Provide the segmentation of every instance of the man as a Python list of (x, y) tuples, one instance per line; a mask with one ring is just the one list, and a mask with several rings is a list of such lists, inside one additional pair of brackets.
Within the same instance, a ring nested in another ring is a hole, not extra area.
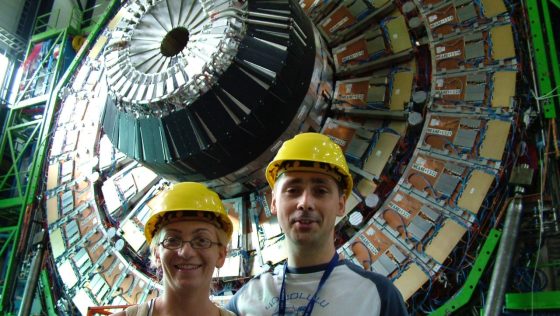
[(407, 315), (402, 296), (389, 280), (378, 274), (366, 271), (347, 260), (339, 260), (334, 244), (334, 229), (336, 216), (344, 216), (346, 200), (351, 193), (353, 181), (341, 148), (326, 136), (318, 133), (302, 133), (285, 142), (266, 170), (266, 178), (272, 189), (271, 212), (276, 215), (284, 233), (288, 257), (282, 272), (266, 272), (254, 278), (238, 291), (226, 307), (238, 315), (262, 316), (267, 315), (319, 315), (323, 316), (358, 315), (381, 315), (392, 316)]

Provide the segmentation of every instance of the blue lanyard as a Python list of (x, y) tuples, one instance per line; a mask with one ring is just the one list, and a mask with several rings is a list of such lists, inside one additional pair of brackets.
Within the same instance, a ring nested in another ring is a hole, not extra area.
[[(339, 258), (338, 253), (335, 252), (320, 280), (316, 290), (314, 294), (305, 309), (304, 316), (310, 316), (314, 307), (315, 301), (320, 290), (336, 266)], [(279, 304), (279, 315), (284, 316), (286, 309), (286, 289), (285, 283), (286, 275), (288, 271), (287, 262), (284, 265), (284, 271), (280, 293)]]

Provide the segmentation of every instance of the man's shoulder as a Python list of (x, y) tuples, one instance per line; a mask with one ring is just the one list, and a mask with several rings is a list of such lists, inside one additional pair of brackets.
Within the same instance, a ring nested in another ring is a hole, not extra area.
[(267, 271), (257, 274), (251, 278), (248, 282), (248, 283), (253, 282), (261, 282), (264, 280), (274, 279), (278, 274), (274, 271)]
[(374, 283), (377, 287), (382, 289), (389, 288), (394, 288), (393, 283), (386, 277), (378, 273), (371, 271), (366, 270), (349, 260), (343, 260), (339, 266), (348, 270), (348, 274), (357, 277), (361, 278), (366, 279)]
[(277, 274), (273, 272), (266, 271), (261, 273), (254, 276), (250, 279), (240, 288), (238, 292), (253, 291), (257, 289), (259, 289), (263, 287), (266, 287), (265, 284), (274, 283), (274, 281), (277, 276)]
[[(357, 277), (368, 282), (373, 282), (374, 284), (382, 304), (381, 315), (408, 315), (402, 296), (400, 292), (390, 279), (376, 272), (364, 270), (363, 268), (348, 260), (344, 260), (342, 264), (338, 265), (347, 268), (347, 274), (353, 274), (355, 279)], [(350, 279), (349, 282), (353, 282)]]
[(226, 308), (234, 313), (234, 314), (239, 315), (240, 313), (237, 305), (241, 302), (246, 302), (247, 300), (256, 296), (261, 296), (271, 288), (275, 287), (274, 281), (275, 273), (267, 271), (254, 276), (249, 280), (236, 292), (231, 300), (226, 304)]

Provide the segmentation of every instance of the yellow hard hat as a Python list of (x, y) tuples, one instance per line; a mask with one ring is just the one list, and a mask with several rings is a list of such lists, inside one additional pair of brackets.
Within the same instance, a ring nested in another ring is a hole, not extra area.
[(348, 198), (352, 190), (353, 182), (345, 157), (340, 146), (333, 142), (328, 136), (318, 133), (302, 133), (289, 140), (285, 141), (272, 161), (268, 165), (266, 169), (266, 178), (271, 188), (273, 188), (277, 178), (284, 171), (291, 170), (298, 171), (313, 171), (325, 173), (334, 177), (343, 186), (345, 198)]
[(79, 50), (85, 41), (85, 37), (78, 35), (76, 35), (72, 40), (72, 44), (71, 42), (72, 47), (76, 52), (79, 51)]
[(193, 182), (184, 182), (173, 185), (156, 197), (154, 210), (155, 211), (149, 218), (144, 227), (144, 234), (149, 245), (152, 239), (155, 234), (162, 226), (175, 218), (192, 216), (193, 218), (202, 219), (213, 223), (225, 232), (229, 241), (231, 237), (233, 229), (233, 225), (231, 220), (228, 216), (222, 202), (217, 193), (212, 191), (202, 184)]

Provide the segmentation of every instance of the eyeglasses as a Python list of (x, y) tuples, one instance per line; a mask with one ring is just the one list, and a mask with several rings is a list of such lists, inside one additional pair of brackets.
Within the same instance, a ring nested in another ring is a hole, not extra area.
[(184, 243), (189, 243), (193, 249), (207, 249), (215, 245), (223, 245), (219, 242), (214, 242), (207, 238), (203, 237), (197, 237), (191, 240), (183, 240), (179, 238), (173, 237), (166, 237), (163, 241), (158, 244), (162, 245), (165, 248), (171, 250), (176, 250), (183, 247)]

